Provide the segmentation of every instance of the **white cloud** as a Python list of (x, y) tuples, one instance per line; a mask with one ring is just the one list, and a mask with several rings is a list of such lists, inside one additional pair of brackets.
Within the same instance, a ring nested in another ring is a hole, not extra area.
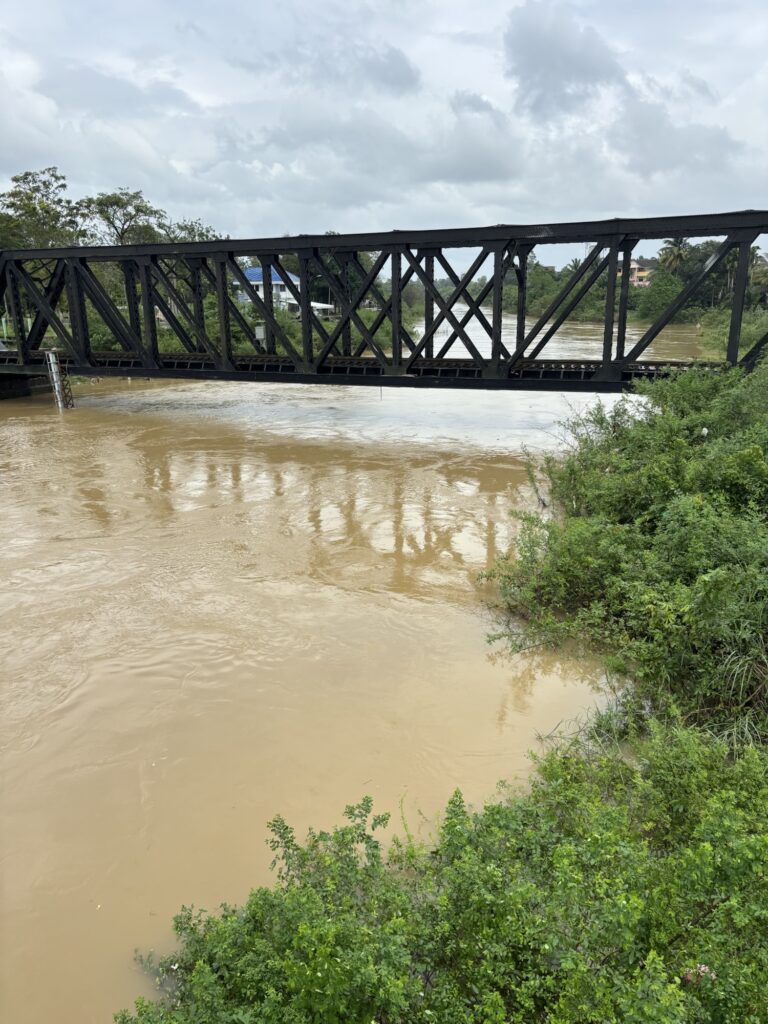
[(304, 0), (269, 5), (233, 0), (223, 10), (195, 0), (183, 4), (137, 0), (125, 9), (88, 0), (40, 0), (34, 5), (5, 5), (0, 26), (0, 185), (18, 171), (57, 163), (77, 195), (124, 185), (140, 189), (176, 217), (200, 217), (232, 235), (557, 220), (764, 206), (768, 137), (768, 30), (761, 0), (739, 0), (726, 8), (712, 0), (646, 0), (641, 10), (607, 0), (491, 0), (473, 7), (460, 0), (370, 0), (354, 4), (330, 0), (320, 8)]

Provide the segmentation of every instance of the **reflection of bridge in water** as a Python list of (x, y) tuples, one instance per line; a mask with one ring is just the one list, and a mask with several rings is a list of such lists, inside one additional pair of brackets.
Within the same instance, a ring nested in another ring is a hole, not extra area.
[[(448, 452), (410, 453), (409, 457), (360, 454), (347, 444), (340, 448), (296, 441), (261, 444), (247, 456), (222, 433), (221, 442), (202, 452), (194, 445), (160, 446), (135, 436), (129, 446), (139, 465), (145, 494), (151, 496), (158, 521), (221, 501), (242, 511), (240, 543), (250, 547), (255, 540), (259, 554), (251, 569), (261, 579), (273, 550), (280, 559), (290, 547), (310, 578), (344, 587), (346, 578), (358, 590), (368, 574), (373, 589), (438, 595), (446, 577), (465, 571), (470, 582), (508, 546), (513, 526), (509, 516), (510, 493), (527, 482), (523, 464), (514, 458), (484, 455), (478, 458), (452, 457)], [(87, 505), (98, 482), (98, 473), (81, 496)], [(105, 503), (98, 502), (89, 513), (98, 521)]]
[[(768, 334), (747, 353), (741, 351), (741, 326), (753, 241), (768, 228), (768, 212), (746, 211), (738, 213), (559, 224), (360, 234), (178, 244), (0, 252), (0, 294), (9, 309), (13, 348), (0, 352), (0, 375), (35, 375), (43, 370), (43, 342), (54, 342), (69, 373), (84, 375), (451, 387), (616, 391), (690, 361), (647, 358), (649, 346), (733, 251), (737, 255), (726, 360), (751, 366), (768, 342)], [(633, 251), (641, 239), (722, 237), (715, 253), (639, 337), (628, 338), (629, 268)], [(528, 318), (527, 281), (532, 254), (544, 245), (588, 242), (592, 249), (538, 318)], [(563, 324), (597, 283), (606, 288), (601, 351), (592, 358), (556, 347)], [(414, 330), (403, 317), (403, 289), (413, 281), (423, 291), (423, 319)], [(299, 309), (298, 331), (293, 331), (273, 302), (273, 285), (282, 287)], [(321, 286), (339, 309), (335, 323), (323, 320), (311, 296)], [(503, 287), (516, 285), (515, 332), (504, 329)], [(261, 267), (263, 286), (257, 290), (243, 270), (244, 260)], [(459, 275), (447, 256), (460, 249), (469, 269)], [(436, 286), (437, 278), (449, 281), (449, 295)]]
[[(342, 589), (398, 592), (439, 598), (446, 586), (456, 589), (456, 573), (467, 578), (469, 601), (477, 574), (507, 548), (514, 525), (508, 514), (518, 488), (527, 485), (523, 464), (513, 456), (434, 449), (385, 452), (345, 443), (322, 444), (298, 439), (287, 441), (262, 439), (252, 444), (240, 431), (209, 423), (203, 436), (186, 437), (177, 420), (140, 429), (108, 428), (110, 457), (103, 454), (104, 426), (99, 418), (92, 457), (70, 470), (65, 501), (79, 511), (82, 531), (96, 538), (113, 535), (119, 515), (126, 544), (151, 522), (157, 534), (189, 528), (191, 549), (196, 537), (213, 535), (212, 521), (227, 511), (218, 534), (224, 560), (230, 560), (249, 587), (261, 580), (283, 576), (286, 558), (294, 573)], [(49, 540), (71, 543), (69, 524), (59, 522), (53, 511), (45, 526)], [(87, 405), (81, 405), (81, 417), (91, 414)]]

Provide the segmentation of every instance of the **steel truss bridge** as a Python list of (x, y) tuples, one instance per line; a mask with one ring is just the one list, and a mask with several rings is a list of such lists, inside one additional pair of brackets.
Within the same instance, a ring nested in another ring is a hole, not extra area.
[[(44, 348), (54, 344), (69, 374), (336, 384), (609, 391), (631, 387), (634, 381), (667, 373), (678, 362), (646, 359), (648, 346), (732, 252), (737, 253), (726, 362), (751, 367), (768, 343), (768, 334), (747, 352), (741, 351), (741, 326), (753, 242), (768, 229), (767, 211), (537, 225), (210, 241), (195, 243), (0, 251), (0, 305), (5, 304), (11, 335), (0, 355), (0, 375), (37, 375), (44, 372)], [(631, 258), (639, 241), (669, 238), (721, 238), (718, 249), (634, 344), (626, 343)], [(532, 254), (564, 242), (589, 245), (588, 254), (534, 323), (527, 316), (527, 283)], [(594, 358), (551, 358), (552, 343), (562, 325), (599, 279), (606, 288), (601, 353)], [(416, 331), (404, 321), (403, 289), (414, 281), (423, 296), (423, 318)], [(505, 282), (516, 285), (515, 329), (503, 333), (502, 300)], [(338, 310), (334, 321), (324, 320), (310, 298), (319, 283)], [(297, 311), (295, 324), (277, 306), (273, 286), (281, 285)], [(262, 269), (263, 285), (259, 291), (244, 271), (248, 264)], [(463, 252), (461, 274), (450, 264), (457, 249)]]

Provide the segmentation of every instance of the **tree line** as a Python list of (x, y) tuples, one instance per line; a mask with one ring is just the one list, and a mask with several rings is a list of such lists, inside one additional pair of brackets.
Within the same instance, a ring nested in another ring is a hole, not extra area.
[(198, 219), (184, 219), (175, 221), (162, 209), (153, 205), (140, 190), (133, 191), (125, 187), (76, 199), (69, 197), (66, 178), (54, 165), (37, 171), (26, 171), (12, 176), (10, 188), (0, 194), (0, 249), (47, 248), (95, 244), (104, 245), (148, 244), (164, 242), (203, 241), (220, 237), (213, 228)]

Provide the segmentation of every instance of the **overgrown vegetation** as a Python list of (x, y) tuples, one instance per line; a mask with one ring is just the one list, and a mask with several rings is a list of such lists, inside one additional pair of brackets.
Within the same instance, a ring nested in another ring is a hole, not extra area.
[(554, 516), (525, 516), (515, 549), (494, 571), (510, 620), (513, 647), (575, 639), (603, 649), (613, 669), (632, 680), (588, 733), (558, 742), (539, 759), (527, 791), (507, 791), (474, 813), (454, 794), (432, 849), (405, 837), (384, 849), (376, 833), (387, 817), (373, 817), (370, 799), (346, 810), (347, 824), (330, 832), (311, 832), (303, 845), (281, 817), (271, 823), (278, 884), (253, 891), (243, 907), (223, 907), (212, 916), (185, 908), (174, 922), (180, 947), (172, 956), (147, 961), (161, 985), (162, 996), (117, 1015), (118, 1024), (537, 1024), (756, 1024), (768, 1020), (768, 791), (766, 618), (768, 602), (768, 367), (747, 375), (737, 371), (691, 371), (644, 389), (644, 399), (593, 411), (574, 422), (571, 451), (545, 465)]
[(612, 669), (634, 679), (637, 694), (661, 712), (673, 698), (689, 721), (719, 732), (765, 740), (768, 732), (768, 366), (763, 364), (755, 372), (694, 370), (640, 389), (647, 401), (642, 409), (626, 398), (610, 411), (599, 406), (572, 424), (573, 448), (563, 459), (549, 459), (545, 468), (557, 516), (524, 516), (515, 553), (501, 561), (494, 572), (506, 607), (524, 625), (509, 628), (512, 645), (558, 642), (565, 638), (584, 640), (606, 651)]
[(276, 888), (255, 890), (242, 908), (226, 907), (213, 917), (186, 909), (174, 920), (180, 951), (153, 966), (167, 991), (165, 1002), (138, 1001), (135, 1014), (118, 1014), (120, 1024), (306, 1024), (391, 1024), (396, 1021), (450, 1024), (605, 1024), (610, 1021), (663, 1023), (705, 1021), (738, 1024), (765, 1021), (765, 978), (768, 971), (768, 818), (766, 753), (750, 749), (732, 759), (724, 746), (680, 728), (654, 732), (639, 743), (633, 763), (576, 746), (560, 748), (541, 759), (529, 793), (511, 795), (471, 814), (457, 792), (448, 806), (436, 846), (431, 852), (410, 842), (395, 843), (387, 858), (376, 838), (368, 801), (347, 811), (348, 824), (329, 833), (311, 834), (303, 846), (280, 818), (271, 824), (280, 876)]

